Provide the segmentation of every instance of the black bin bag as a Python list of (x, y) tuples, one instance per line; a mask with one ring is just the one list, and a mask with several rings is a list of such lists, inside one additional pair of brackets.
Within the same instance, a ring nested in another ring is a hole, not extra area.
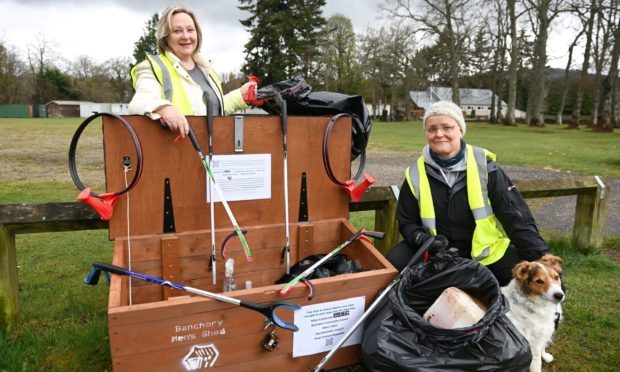
[[(488, 269), (475, 261), (459, 257), (448, 252), (442, 252), (432, 257), (426, 264), (421, 263), (409, 270), (392, 290), (385, 301), (365, 323), (362, 344), (362, 357), (364, 366), (371, 371), (528, 371), (531, 359), (529, 345), (505, 315), (509, 308), (508, 302), (501, 294), (499, 284)], [(447, 287), (456, 287), (479, 299), (489, 307), (484, 317), (472, 327), (455, 329), (442, 329), (430, 325), (422, 316)]]
[(353, 122), (352, 131), (351, 161), (356, 158), (365, 151), (372, 126), (372, 120), (362, 96), (358, 95), (348, 95), (340, 93), (323, 91), (313, 92), (311, 86), (300, 76), (296, 76), (290, 79), (278, 82), (258, 89), (256, 95), (257, 100), (263, 101), (262, 108), (271, 115), (281, 115), (281, 109), (274, 100), (275, 94), (280, 94), (287, 103), (287, 111), (288, 115), (317, 116), (335, 115), (342, 113), (350, 114)]

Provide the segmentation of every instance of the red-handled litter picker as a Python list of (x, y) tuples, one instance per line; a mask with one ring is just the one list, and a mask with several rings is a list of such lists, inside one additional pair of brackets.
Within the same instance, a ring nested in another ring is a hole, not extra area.
[(434, 241), (434, 237), (430, 236), (424, 243), (411, 259), (406, 266), (374, 301), (364, 313), (334, 347), (319, 363), (314, 369), (312, 369), (313, 372), (320, 371), (324, 365), (325, 365), (356, 330), (382, 301), (396, 284), (398, 284), (404, 274), (410, 270), (419, 259), (428, 249)]
[[(280, 290), (280, 295), (283, 296), (287, 295), (290, 290), (298, 283), (307, 281), (307, 279), (315, 270), (332, 257), (359, 239), (369, 239), (367, 238), (383, 239), (386, 234), (382, 232), (368, 231), (361, 229), (355, 233), (346, 241), (326, 255), (310, 267), (294, 278)], [(313, 294), (312, 286), (308, 285), (311, 291), (311, 296), (315, 295)]]
[(92, 262), (93, 268), (84, 282), (90, 285), (96, 285), (102, 271), (118, 275), (129, 276), (160, 285), (195, 294), (201, 296), (254, 310), (264, 315), (270, 321), (277, 326), (281, 328), (296, 332), (298, 328), (295, 324), (286, 322), (279, 318), (275, 312), (280, 308), (288, 310), (295, 311), (301, 308), (299, 305), (282, 301), (276, 301), (269, 304), (258, 304), (206, 291), (191, 287), (178, 283), (168, 281), (125, 269), (117, 266), (100, 262)]

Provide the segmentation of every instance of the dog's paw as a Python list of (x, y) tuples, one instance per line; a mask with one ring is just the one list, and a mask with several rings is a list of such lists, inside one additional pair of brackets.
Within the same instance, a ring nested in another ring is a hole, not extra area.
[(549, 363), (553, 362), (554, 358), (551, 354), (546, 352), (547, 351), (543, 351), (542, 355), (542, 359), (545, 363)]

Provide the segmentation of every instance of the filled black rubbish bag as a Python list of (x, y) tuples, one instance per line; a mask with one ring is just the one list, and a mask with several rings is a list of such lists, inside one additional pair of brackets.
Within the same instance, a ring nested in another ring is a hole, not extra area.
[[(355, 273), (363, 270), (360, 263), (356, 260), (352, 260), (343, 254), (336, 254), (326, 261), (313, 272), (307, 279), (324, 278), (349, 273)], [(274, 283), (279, 284), (287, 283), (323, 258), (327, 254), (318, 254), (309, 256), (301, 260), (291, 267), (290, 274), (285, 274)]]
[[(449, 252), (443, 252), (433, 256), (427, 263), (420, 263), (403, 276), (402, 280), (393, 288), (384, 304), (366, 321), (362, 341), (362, 357), (364, 366), (370, 371), (528, 371), (531, 359), (531, 354), (528, 343), (507, 318), (505, 314), (509, 309), (508, 302), (501, 294), (498, 282), (487, 268), (472, 260), (459, 257)], [(432, 326), (422, 316), (447, 287), (457, 287), (478, 299), (488, 307), (487, 313), (478, 323), (471, 327), (454, 329), (443, 329)]]
[(261, 102), (262, 109), (273, 115), (280, 115), (281, 109), (275, 101), (275, 95), (279, 93), (287, 103), (287, 111), (288, 115), (315, 116), (334, 115), (344, 113), (351, 115), (353, 121), (352, 134), (351, 161), (356, 158), (365, 151), (372, 125), (372, 120), (362, 96), (323, 91), (313, 92), (311, 87), (301, 76), (296, 76), (290, 79), (259, 88), (256, 93), (256, 100)]

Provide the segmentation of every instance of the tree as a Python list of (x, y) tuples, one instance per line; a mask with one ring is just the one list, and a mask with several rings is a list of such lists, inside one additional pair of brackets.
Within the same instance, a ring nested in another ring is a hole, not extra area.
[(509, 15), (511, 44), (510, 53), (510, 61), (508, 73), (508, 96), (506, 121), (505, 123), (512, 126), (516, 125), (515, 118), (516, 101), (517, 91), (518, 52), (518, 38), (517, 25), (516, 0), (507, 0), (508, 14)]
[(490, 23), (487, 26), (490, 37), (490, 44), (492, 45), (490, 73), (491, 75), (491, 89), (494, 94), (492, 95), (490, 121), (494, 123), (502, 122), (502, 116), (503, 109), (501, 105), (502, 100), (495, 97), (499, 97), (505, 82), (504, 73), (506, 69), (507, 40), (508, 34), (507, 29), (509, 22), (509, 18), (505, 7), (506, 5), (504, 0), (491, 0), (489, 2), (492, 8), (488, 18)]
[(156, 33), (159, 20), (159, 15), (156, 11), (146, 23), (143, 35), (134, 43), (134, 47), (133, 56), (135, 60), (134, 64), (143, 61), (147, 55), (153, 55), (158, 54), (157, 39)]
[(20, 82), (23, 69), (23, 64), (19, 59), (16, 53), (10, 50), (0, 40), (0, 103), (4, 103), (11, 104), (20, 102)]
[(532, 72), (528, 92), (528, 107), (526, 119), (531, 125), (540, 126), (544, 126), (544, 105), (547, 92), (546, 87), (547, 44), (549, 29), (552, 22), (563, 10), (563, 6), (564, 0), (525, 0), (527, 8), (527, 12), (532, 30), (535, 36)]
[(599, 124), (599, 114), (605, 111), (601, 106), (605, 102), (601, 102), (606, 88), (603, 84), (604, 69), (609, 62), (610, 54), (610, 50), (614, 42), (612, 37), (615, 28), (614, 24), (617, 10), (613, 11), (615, 9), (608, 6), (610, 4), (603, 4), (604, 0), (600, 0), (599, 6), (597, 9), (597, 15), (593, 32), (593, 48), (592, 57), (594, 68), (594, 82), (596, 89), (593, 96), (593, 110), (591, 124), (595, 125)]
[(99, 65), (87, 56), (80, 56), (76, 62), (70, 64), (69, 70), (73, 78), (73, 84), (75, 92), (79, 93), (79, 98), (85, 100), (99, 102), (103, 102), (107, 101), (109, 97), (106, 97), (107, 90), (103, 66)]
[(320, 53), (318, 57), (319, 65), (319, 75), (322, 85), (325, 90), (351, 94), (359, 92), (361, 85), (361, 73), (359, 64), (356, 58), (357, 54), (355, 34), (351, 20), (342, 14), (335, 14), (327, 20), (326, 28), (326, 35), (322, 44), (319, 49)]
[(585, 30), (581, 30), (575, 38), (569, 47), (569, 53), (567, 63), (565, 68), (564, 77), (564, 85), (562, 91), (561, 99), (557, 113), (557, 118), (556, 120), (557, 124), (562, 124), (563, 120), (563, 112), (565, 107), (569, 86), (570, 81), (569, 79), (570, 69), (572, 62), (574, 48), (577, 44), (579, 40), (583, 35)]
[(130, 97), (132, 90), (131, 80), (129, 72), (130, 70), (130, 59), (127, 57), (118, 57), (107, 60), (104, 64), (103, 68), (104, 76), (114, 95), (114, 99), (118, 102), (126, 102)]
[(33, 85), (33, 92), (32, 101), (35, 103), (44, 103), (48, 101), (49, 94), (46, 91), (47, 86), (46, 79), (46, 73), (53, 68), (53, 60), (54, 58), (50, 50), (53, 49), (50, 41), (40, 34), (36, 36), (36, 44), (32, 45), (28, 45), (28, 53), (27, 53), (29, 69), (32, 77)]
[(382, 99), (383, 91), (381, 82), (385, 73), (381, 68), (385, 66), (384, 59), (384, 55), (382, 47), (385, 37), (385, 29), (382, 27), (378, 29), (370, 28), (360, 38), (359, 58), (363, 76), (369, 81), (370, 87), (371, 100), (373, 109), (372, 115), (376, 117), (379, 115), (379, 105), (386, 102)]
[(598, 131), (613, 132), (613, 128), (616, 123), (616, 117), (615, 112), (618, 68), (620, 53), (620, 16), (617, 2), (614, 2), (604, 13), (606, 18), (607, 28), (607, 32), (609, 36), (611, 49), (609, 52), (609, 67), (607, 75), (603, 80), (600, 89), (600, 102), (599, 106), (598, 119), (595, 123), (595, 129)]
[[(460, 63), (463, 57), (463, 46), (472, 29), (471, 22), (476, 18), (474, 14), (473, 0), (420, 0), (413, 2), (406, 0), (390, 0), (387, 6), (382, 9), (397, 17), (410, 19), (420, 27), (418, 31), (430, 35), (444, 42), (448, 52), (447, 59), (449, 63), (450, 77), (452, 88), (452, 99), (454, 103), (460, 104), (459, 87)], [(444, 38), (439, 37), (444, 34)]]
[(582, 31), (584, 31), (586, 36), (586, 44), (584, 49), (583, 60), (580, 77), (578, 81), (576, 96), (576, 101), (573, 107), (572, 121), (571, 126), (578, 127), (581, 117), (581, 113), (584, 93), (583, 88), (588, 78), (589, 66), (591, 55), (592, 42), (594, 25), (594, 21), (598, 13), (597, 9), (599, 0), (591, 0), (589, 6), (586, 7), (585, 11), (581, 9), (583, 5), (579, 3), (573, 5), (572, 11), (578, 15), (582, 23)]
[(245, 73), (258, 76), (264, 84), (269, 84), (286, 79), (296, 74), (301, 74), (307, 77), (313, 73), (325, 19), (322, 16), (321, 8), (325, 5), (325, 0), (241, 0), (238, 8), (251, 14), (248, 18), (239, 21), (249, 31), (251, 36), (244, 49), (246, 60), (242, 68)]
[(296, 72), (312, 81), (318, 70), (317, 58), (319, 54), (319, 46), (324, 38), (326, 21), (322, 14), (322, 7), (325, 6), (326, 0), (289, 0), (291, 11), (291, 17), (289, 21), (292, 25), (293, 35), (288, 41), (292, 53), (298, 57), (290, 62), (297, 63)]

